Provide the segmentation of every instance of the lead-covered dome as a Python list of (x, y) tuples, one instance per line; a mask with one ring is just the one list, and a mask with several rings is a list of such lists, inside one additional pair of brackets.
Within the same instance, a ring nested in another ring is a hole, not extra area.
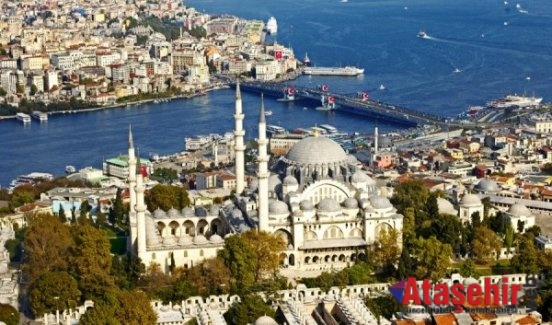
[(153, 214), (154, 218), (164, 218), (168, 215), (166, 215), (165, 211), (164, 211), (159, 208), (157, 208), (154, 212)]
[(313, 165), (338, 163), (347, 162), (348, 156), (340, 145), (334, 141), (325, 137), (319, 136), (317, 137), (310, 137), (303, 139), (295, 144), (289, 151), (286, 156), (286, 160), (293, 163), (302, 164), (313, 164)]
[(508, 213), (512, 215), (513, 216), (520, 217), (525, 216), (529, 216), (532, 214), (531, 213), (528, 208), (524, 205), (517, 203), (513, 205), (512, 205), (508, 211)]
[(348, 209), (354, 209), (358, 208), (358, 201), (354, 198), (352, 197), (348, 197), (350, 198), (345, 199), (343, 203), (344, 207)]
[(254, 325), (276, 325), (278, 324), (275, 320), (270, 317), (265, 315), (260, 317), (255, 321)]
[(298, 185), (298, 181), (297, 180), (294, 176), (290, 175), (289, 175), (284, 178), (283, 183), (284, 185), (291, 186)]
[(336, 212), (341, 211), (341, 207), (337, 201), (331, 198), (324, 198), (319, 202), (318, 206), (318, 210), (322, 212)]
[(272, 214), (285, 214), (289, 213), (289, 209), (287, 204), (284, 202), (276, 200), (274, 200), (269, 203), (269, 212)]
[(311, 201), (307, 200), (304, 200), (300, 202), (300, 209), (304, 211), (309, 211), (314, 210), (314, 206)]
[(493, 180), (489, 179), (483, 179), (474, 187), (477, 191), (486, 193), (491, 192), (499, 192), (500, 188), (497, 183)]
[(471, 206), (478, 206), (482, 204), (482, 203), (478, 196), (474, 194), (466, 194), (462, 199), (460, 203), (461, 206), (466, 206), (464, 207)]
[(389, 200), (385, 197), (381, 196), (373, 196), (371, 197), (370, 198), (370, 203), (374, 209), (385, 209), (391, 207), (392, 207), (392, 205)]

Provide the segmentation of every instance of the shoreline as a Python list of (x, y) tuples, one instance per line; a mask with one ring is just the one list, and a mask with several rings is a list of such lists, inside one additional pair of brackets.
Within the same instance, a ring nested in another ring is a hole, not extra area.
[[(204, 92), (187, 95), (182, 94), (173, 96), (163, 97), (148, 99), (141, 100), (122, 103), (118, 103), (102, 106), (73, 110), (69, 110), (46, 112), (49, 115), (60, 115), (80, 113), (92, 112), (110, 109), (123, 108), (129, 106), (136, 106), (157, 101), (161, 101), (170, 100), (168, 101), (183, 99), (190, 99), (201, 96), (205, 95), (209, 92), (229, 88), (228, 84), (224, 84), (209, 88), (204, 90)], [(4, 116), (0, 116), (0, 120), (9, 119), (16, 119), (16, 115), (8, 115)]]

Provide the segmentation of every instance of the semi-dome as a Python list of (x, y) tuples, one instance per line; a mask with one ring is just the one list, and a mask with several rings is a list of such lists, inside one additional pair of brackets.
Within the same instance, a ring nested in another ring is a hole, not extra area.
[(168, 217), (173, 218), (177, 218), (179, 215), (179, 211), (177, 209), (173, 208), (169, 209), (167, 213)]
[(476, 190), (480, 192), (486, 192), (484, 193), (491, 192), (499, 192), (500, 188), (497, 183), (493, 180), (489, 179), (482, 179), (475, 187)]
[(389, 200), (385, 197), (381, 196), (373, 196), (371, 197), (370, 198), (370, 203), (374, 209), (385, 209), (391, 207), (392, 207), (392, 205)]
[(291, 186), (298, 185), (298, 181), (297, 180), (294, 176), (290, 175), (289, 175), (284, 178), (283, 183), (284, 185)]
[(320, 137), (308, 137), (298, 142), (291, 148), (285, 158), (290, 162), (298, 164), (310, 164), (317, 165), (339, 163), (348, 161), (348, 156), (340, 145), (334, 141), (328, 138), (319, 136)]
[(309, 211), (314, 210), (314, 206), (311, 201), (307, 200), (304, 200), (300, 202), (300, 209), (304, 211)]
[(341, 210), (341, 207), (337, 201), (331, 198), (324, 198), (319, 202), (318, 206), (318, 210), (322, 212), (337, 212)]
[(172, 235), (168, 235), (168, 236), (163, 237), (163, 245), (167, 246), (171, 246), (176, 244), (177, 242), (176, 237)]
[(166, 216), (166, 215), (165, 211), (164, 211), (159, 208), (157, 208), (154, 212), (153, 214), (154, 218), (165, 218)]
[(269, 204), (269, 212), (272, 214), (285, 214), (289, 213), (289, 209), (287, 204), (284, 202), (276, 200), (272, 200)]
[(351, 182), (356, 183), (367, 183), (371, 185), (375, 184), (375, 181), (370, 177), (366, 174), (359, 170), (357, 170), (351, 177)]
[(466, 194), (462, 199), (460, 203), (461, 206), (478, 206), (482, 204), (482, 203), (478, 196), (474, 194)]
[(528, 216), (532, 215), (528, 208), (524, 205), (517, 203), (513, 205), (512, 205), (508, 211), (508, 213), (512, 215), (513, 216), (519, 217), (524, 216)]
[(184, 234), (179, 237), (178, 244), (183, 245), (188, 245), (193, 243), (193, 239), (190, 235), (186, 234)]
[(348, 197), (350, 198), (345, 199), (343, 203), (344, 207), (348, 209), (354, 209), (358, 208), (358, 201), (354, 198), (352, 197)]
[(270, 317), (265, 315), (260, 317), (255, 321), (254, 325), (276, 325), (278, 324), (275, 320)]
[(186, 207), (182, 209), (182, 215), (185, 217), (193, 217), (195, 214), (194, 208)]
[(200, 234), (199, 234), (194, 237), (193, 242), (195, 245), (199, 245), (206, 244), (208, 241), (204, 235)]

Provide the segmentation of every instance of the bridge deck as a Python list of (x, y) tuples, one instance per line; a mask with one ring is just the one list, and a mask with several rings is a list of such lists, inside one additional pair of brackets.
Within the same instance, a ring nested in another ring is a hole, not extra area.
[[(329, 96), (333, 96), (337, 107), (335, 111), (340, 111), (355, 114), (374, 117), (394, 123), (412, 126), (417, 125), (429, 124), (436, 125), (443, 125), (447, 122), (445, 118), (403, 107), (372, 100), (363, 100), (359, 97), (329, 92), (325, 92), (319, 89), (315, 89), (293, 86), (296, 89), (295, 100), (306, 100), (319, 102), (322, 95)], [(240, 85), (241, 90), (258, 93), (263, 93), (264, 95), (278, 98), (283, 97), (284, 90), (287, 86), (281, 84), (259, 83), (242, 82)]]

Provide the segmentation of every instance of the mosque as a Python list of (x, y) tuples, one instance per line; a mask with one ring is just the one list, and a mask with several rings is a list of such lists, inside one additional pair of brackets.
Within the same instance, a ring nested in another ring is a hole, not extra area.
[(225, 237), (254, 229), (280, 235), (286, 243), (286, 250), (279, 255), (282, 266), (295, 270), (316, 271), (327, 269), (339, 270), (366, 258), (366, 249), (376, 244), (382, 231), (397, 230), (400, 234), (403, 224), (403, 216), (398, 213), (387, 198), (379, 195), (375, 181), (357, 167), (357, 160), (333, 140), (317, 135), (303, 139), (294, 145), (286, 155), (269, 165), (264, 108), (262, 99), (259, 116), (258, 133), (257, 178), (245, 186), (244, 138), (242, 102), (239, 82), (236, 87), (234, 145), (235, 164), (237, 181), (235, 202), (205, 207), (148, 211), (145, 204), (143, 176), (136, 167), (137, 163), (132, 132), (129, 130), (129, 148), (130, 228), (129, 249), (140, 257), (146, 266), (156, 263), (166, 272), (173, 266), (190, 267), (206, 259), (215, 257), (218, 250), (223, 249)]

